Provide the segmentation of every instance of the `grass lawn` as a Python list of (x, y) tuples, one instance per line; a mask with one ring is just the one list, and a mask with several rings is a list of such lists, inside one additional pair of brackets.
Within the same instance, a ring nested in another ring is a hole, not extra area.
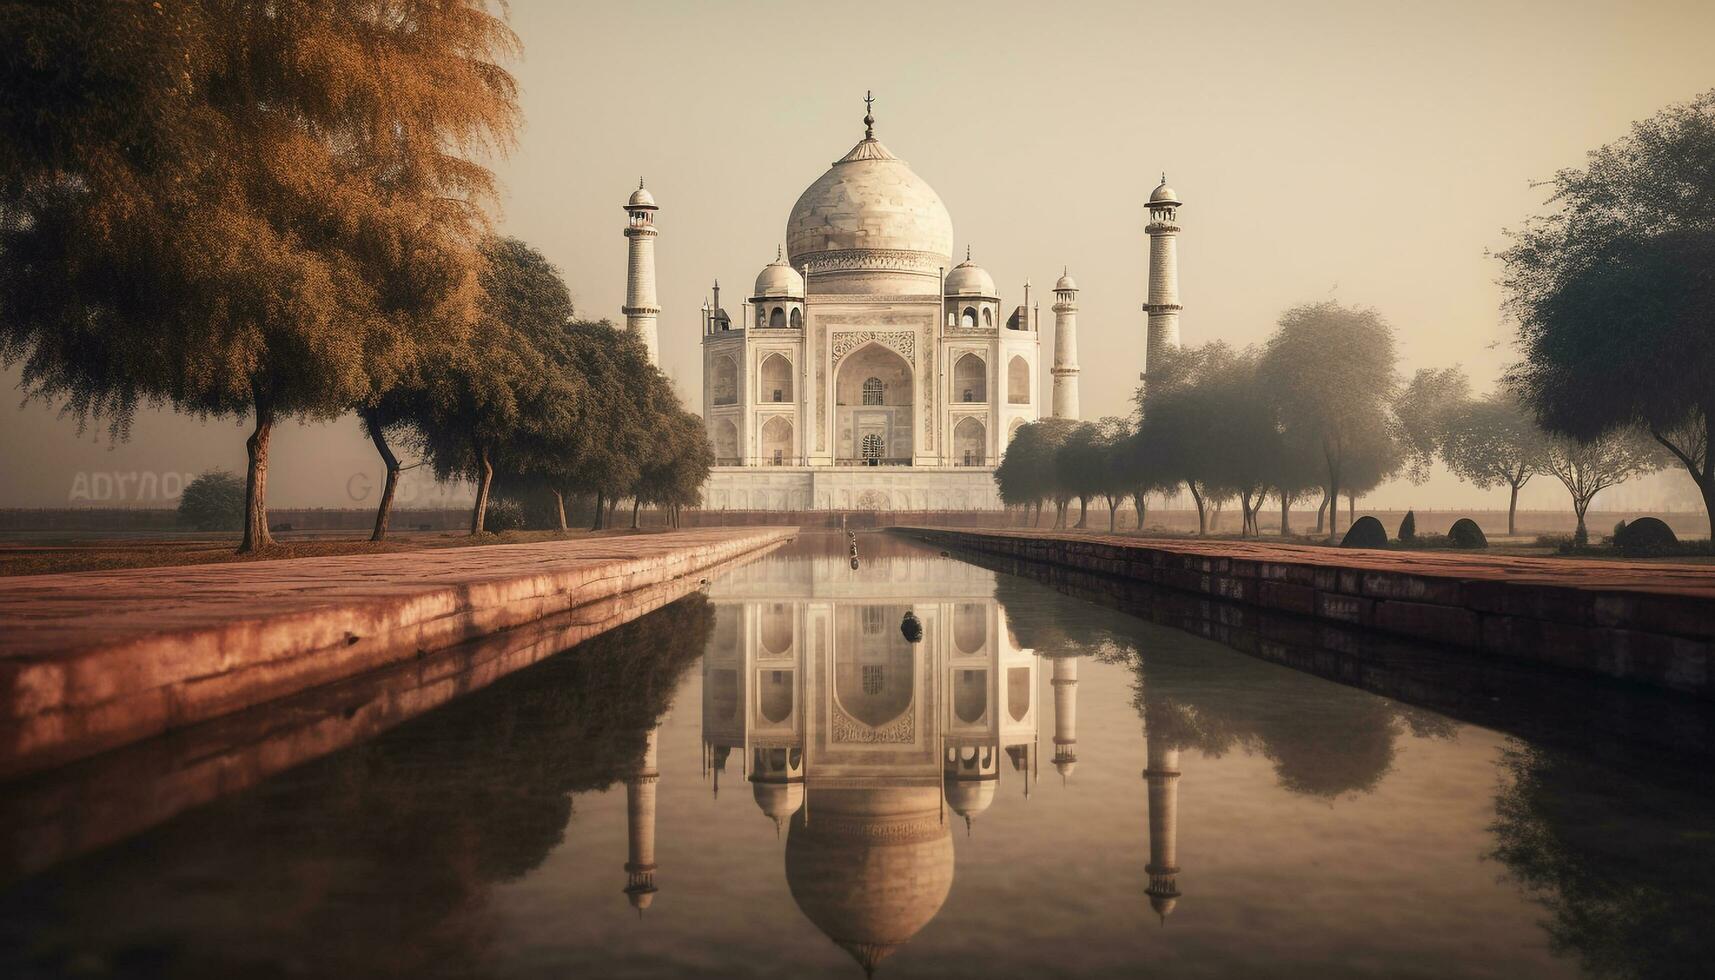
[(157, 567), (294, 558), (388, 553), (476, 545), (524, 543), (650, 532), (573, 530), (569, 531), (509, 531), (472, 536), (462, 532), (393, 532), (385, 542), (371, 543), (366, 535), (289, 537), (261, 554), (236, 554), (237, 536), (170, 540), (116, 539), (52, 542), (0, 543), (0, 577), (78, 571)]

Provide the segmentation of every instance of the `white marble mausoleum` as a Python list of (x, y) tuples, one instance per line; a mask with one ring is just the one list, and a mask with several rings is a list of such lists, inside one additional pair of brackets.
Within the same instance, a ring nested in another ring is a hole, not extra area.
[(1024, 303), (1006, 311), (992, 277), (968, 258), (955, 265), (951, 216), (937, 193), (875, 137), (873, 115), (865, 115), (866, 135), (800, 196), (787, 221), (784, 253), (762, 269), (736, 320), (721, 307), (718, 288), (703, 312), (704, 417), (718, 458), (703, 503), (710, 509), (848, 509), (923, 510), (999, 508), (992, 468), (1013, 431), (1039, 416), (1039, 334), (1026, 283)]

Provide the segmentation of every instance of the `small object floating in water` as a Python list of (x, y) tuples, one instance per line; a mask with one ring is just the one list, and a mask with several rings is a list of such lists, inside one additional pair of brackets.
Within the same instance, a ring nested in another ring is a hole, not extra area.
[(856, 570), (860, 568), (860, 560), (855, 554), (851, 557), (850, 564), (851, 569)]
[(900, 627), (902, 635), (910, 643), (915, 644), (921, 641), (923, 634), (923, 628), (921, 622), (915, 615), (913, 611), (908, 610), (904, 615)]

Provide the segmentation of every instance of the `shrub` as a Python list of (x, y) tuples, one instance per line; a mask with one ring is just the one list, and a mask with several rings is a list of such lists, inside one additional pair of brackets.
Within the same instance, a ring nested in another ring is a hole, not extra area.
[(524, 529), (526, 522), (524, 508), (518, 501), (504, 498), (490, 500), (485, 513), (484, 530), (497, 533), (504, 531)]
[(1400, 524), (1397, 536), (1400, 543), (1413, 543), (1417, 537), (1414, 511), (1408, 510)]
[(1613, 539), (1617, 544), (1624, 535), (1627, 524), (1623, 519), (1615, 523), (1613, 534)]
[(1366, 515), (1353, 523), (1340, 543), (1341, 548), (1386, 548), (1388, 541), (1384, 526), (1375, 517)]
[(1677, 537), (1665, 522), (1655, 518), (1644, 517), (1615, 528), (1614, 545), (1622, 551), (1634, 553), (1657, 551), (1671, 548), (1679, 543)]
[(179, 522), (203, 531), (234, 531), (243, 529), (246, 485), (243, 478), (224, 470), (212, 470), (197, 476), (183, 489), (178, 508)]
[(1488, 544), (1486, 536), (1480, 527), (1474, 520), (1467, 518), (1461, 518), (1453, 524), (1448, 533), (1448, 537), (1454, 547), (1466, 549), (1481, 549), (1486, 548)]

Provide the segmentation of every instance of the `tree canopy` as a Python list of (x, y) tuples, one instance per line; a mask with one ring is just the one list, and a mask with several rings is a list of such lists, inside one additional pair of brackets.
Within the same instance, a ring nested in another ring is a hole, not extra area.
[(1702, 493), (1707, 513), (1715, 522), (1715, 328), (1715, 94), (1713, 90), (1635, 124), (1627, 136), (1591, 152), (1584, 167), (1563, 169), (1553, 179), (1548, 213), (1530, 219), (1501, 254), (1507, 311), (1517, 320), (1522, 358), (1509, 377), (1544, 427), (1566, 436), (1588, 440), (1631, 425), (1643, 428), (1694, 478)]

